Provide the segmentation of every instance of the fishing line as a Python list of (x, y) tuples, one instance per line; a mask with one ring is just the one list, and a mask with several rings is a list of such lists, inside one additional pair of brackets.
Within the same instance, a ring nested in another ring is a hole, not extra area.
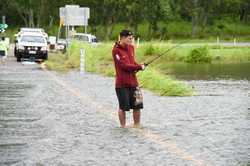
[(188, 42), (190, 40), (185, 40), (187, 41), (184, 41), (168, 49), (160, 54), (156, 57), (152, 59), (148, 62), (144, 63), (145, 66), (148, 66), (149, 65), (164, 55), (167, 54), (167, 53), (175, 48), (176, 48)]

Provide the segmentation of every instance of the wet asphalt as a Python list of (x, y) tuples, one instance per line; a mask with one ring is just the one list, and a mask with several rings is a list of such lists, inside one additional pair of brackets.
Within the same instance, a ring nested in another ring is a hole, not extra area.
[[(114, 79), (92, 74), (81, 74), (77, 71), (64, 74), (49, 71), (42, 69), (40, 64), (25, 64), (17, 63), (13, 57), (9, 56), (5, 64), (0, 64), (0, 166), (105, 166), (226, 166), (245, 166), (250, 160), (250, 81), (242, 80), (192, 81), (185, 82), (195, 87), (196, 95), (191, 97), (159, 97), (148, 91), (144, 90), (144, 103), (145, 107), (142, 111), (142, 128), (137, 129), (129, 127), (124, 129), (119, 128), (117, 116), (117, 102), (114, 89)], [(132, 116), (128, 114), (127, 119), (128, 123), (132, 123)]]

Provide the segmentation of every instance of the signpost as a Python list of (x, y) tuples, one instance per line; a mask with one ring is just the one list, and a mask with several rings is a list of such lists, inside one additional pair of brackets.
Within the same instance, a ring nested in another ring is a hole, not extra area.
[[(69, 32), (71, 26), (73, 30), (74, 28), (74, 26), (85, 26), (85, 33), (87, 33), (88, 20), (90, 17), (90, 9), (87, 7), (81, 7), (78, 5), (66, 5), (65, 7), (61, 7), (59, 10), (60, 20), (60, 27), (63, 25), (66, 29), (66, 38), (67, 46), (68, 48), (69, 38)], [(59, 39), (59, 34), (58, 37)]]
[(6, 28), (7, 30), (8, 26), (6, 23), (6, 17), (4, 16), (2, 16), (2, 24), (0, 24), (0, 31), (2, 34), (5, 30)]
[(82, 47), (80, 50), (80, 73), (83, 74), (85, 73), (85, 51)]
[(90, 9), (85, 7), (81, 7), (77, 5), (66, 5), (66, 6), (62, 8), (61, 6), (60, 11), (60, 19), (63, 19), (64, 21), (64, 25), (67, 26), (87, 26), (88, 24), (88, 20), (90, 17)]
[(6, 16), (2, 16), (2, 24), (5, 24), (6, 22)]

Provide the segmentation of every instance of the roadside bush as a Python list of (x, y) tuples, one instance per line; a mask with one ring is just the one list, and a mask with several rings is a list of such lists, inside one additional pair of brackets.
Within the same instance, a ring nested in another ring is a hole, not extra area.
[(146, 56), (150, 56), (154, 55), (159, 54), (159, 48), (158, 48), (154, 46), (152, 45), (154, 44), (149, 43), (151, 44), (147, 44), (144, 46), (143, 46), (142, 50), (143, 48), (143, 55)]
[(209, 53), (209, 50), (207, 46), (202, 47), (196, 48), (192, 50), (191, 51), (187, 57), (186, 56), (185, 62), (192, 63), (211, 63), (212, 59), (212, 57)]

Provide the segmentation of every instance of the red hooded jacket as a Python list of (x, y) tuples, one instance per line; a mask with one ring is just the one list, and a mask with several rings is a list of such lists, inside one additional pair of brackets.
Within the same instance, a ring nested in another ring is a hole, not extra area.
[(136, 87), (138, 86), (138, 82), (136, 77), (136, 73), (138, 70), (142, 70), (142, 66), (138, 64), (135, 62), (134, 53), (134, 47), (131, 45), (122, 46), (117, 42), (116, 42), (113, 48), (112, 53), (115, 66), (116, 74), (116, 84), (115, 82), (116, 88), (127, 87)]

